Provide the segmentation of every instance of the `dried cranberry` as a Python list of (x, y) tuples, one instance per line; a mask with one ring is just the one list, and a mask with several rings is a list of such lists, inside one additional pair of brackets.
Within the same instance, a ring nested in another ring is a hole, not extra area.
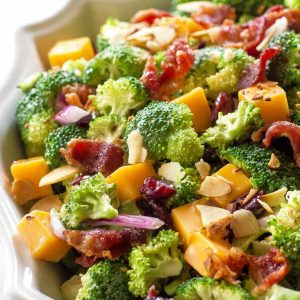
[(235, 104), (232, 96), (231, 95), (224, 92), (221, 92), (217, 97), (216, 101), (214, 103), (212, 108), (211, 119), (211, 123), (213, 126), (216, 122), (218, 118), (219, 112), (222, 112), (224, 116), (225, 115), (235, 110)]
[(176, 189), (173, 186), (173, 185), (163, 180), (154, 178), (155, 177), (149, 177), (144, 180), (143, 184), (140, 189), (140, 192), (145, 198), (157, 200), (162, 200), (166, 199), (170, 197), (176, 193)]

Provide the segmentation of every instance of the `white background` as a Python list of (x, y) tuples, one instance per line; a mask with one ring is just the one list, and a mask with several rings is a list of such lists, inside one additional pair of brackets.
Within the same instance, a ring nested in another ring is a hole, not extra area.
[(0, 89), (8, 76), (9, 71), (13, 63), (15, 47), (22, 47), (15, 39), (15, 33), (17, 29), (26, 24), (34, 23), (34, 22), (42, 20), (52, 15), (65, 4), (66, 0), (1, 0), (0, 11)]

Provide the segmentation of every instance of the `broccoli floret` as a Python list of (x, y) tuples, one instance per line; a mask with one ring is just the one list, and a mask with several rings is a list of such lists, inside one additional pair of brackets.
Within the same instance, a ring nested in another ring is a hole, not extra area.
[(299, 189), (294, 191), (289, 191), (286, 195), (286, 203), (282, 204), (282, 205), (276, 216), (269, 221), (269, 229), (273, 236), (273, 244), (282, 251), (282, 252), (288, 259), (291, 263), (292, 268), (299, 272), (300, 270), (300, 207), (300, 193)]
[(96, 39), (96, 47), (98, 51), (99, 52), (103, 50), (108, 46), (115, 43), (120, 41), (127, 36), (130, 31), (130, 27), (131, 25), (130, 23), (121, 21), (115, 18), (114, 18), (109, 17), (106, 21), (100, 28), (100, 31)]
[(117, 79), (121, 77), (130, 76), (140, 78), (142, 74), (146, 61), (149, 55), (149, 53), (144, 49), (127, 44), (123, 43), (118, 43), (107, 47), (97, 54), (88, 64), (86, 68), (84, 77), (84, 81), (88, 84), (95, 86), (109, 79)]
[(298, 0), (284, 0), (284, 5), (289, 8), (295, 9), (299, 9), (300, 7), (300, 1)]
[(250, 137), (251, 133), (261, 127), (264, 123), (260, 116), (260, 109), (256, 107), (251, 103), (244, 101), (242, 101), (234, 112), (227, 114), (223, 116), (222, 112), (219, 113), (218, 119), (216, 122), (216, 126), (208, 128), (201, 137), (202, 144), (203, 143), (209, 144), (212, 148), (222, 149), (233, 143), (238, 141), (240, 142)]
[(295, 124), (299, 126), (300, 126), (300, 111), (296, 109), (294, 110), (292, 110), (290, 114), (291, 121)]
[(267, 75), (270, 80), (276, 81), (285, 88), (299, 84), (300, 78), (300, 35), (293, 32), (284, 32), (274, 37), (269, 43), (269, 47), (279, 47), (283, 50), (270, 60), (267, 69)]
[(289, 106), (289, 107), (293, 109), (294, 108), (296, 104), (300, 103), (300, 99), (298, 95), (300, 90), (300, 86), (294, 86), (286, 88), (286, 94)]
[[(294, 189), (300, 189), (300, 169), (296, 167), (292, 159), (283, 153), (279, 152), (274, 149), (266, 149), (261, 147), (256, 144), (241, 144), (243, 145), (231, 146), (221, 151), (221, 157), (241, 169), (250, 176), (250, 179), (254, 187), (262, 190), (266, 192), (272, 192), (281, 188), (286, 187), (291, 190)], [(280, 162), (280, 167), (277, 169), (270, 169), (268, 166), (272, 152), (276, 155)]]
[(192, 114), (190, 110), (186, 105), (174, 102), (170, 104), (162, 101), (155, 101), (157, 102), (152, 102), (143, 109), (137, 112), (133, 120), (130, 121), (126, 130), (125, 139), (127, 140), (129, 134), (134, 130), (138, 130), (144, 139), (145, 147), (147, 148), (149, 157), (158, 160), (168, 159), (179, 163), (183, 166), (189, 166), (198, 161), (203, 154), (203, 147), (200, 142), (200, 140), (192, 127)]
[(64, 148), (71, 139), (76, 138), (85, 138), (85, 130), (82, 128), (74, 124), (68, 124), (70, 125), (61, 126), (50, 132), (44, 142), (45, 146), (45, 151), (44, 156), (47, 163), (51, 170), (64, 164), (65, 162), (59, 151), (60, 148)]
[(142, 296), (140, 297), (146, 296), (147, 292), (151, 285), (155, 284), (159, 285), (159, 280), (170, 277), (180, 275), (182, 268), (182, 263), (180, 259), (181, 252), (178, 250), (179, 237), (178, 233), (172, 230), (161, 230), (156, 237), (152, 238), (148, 243), (141, 246), (134, 247), (129, 255), (129, 264), (130, 268), (128, 272), (130, 279), (128, 284), (130, 292), (137, 297)]
[(175, 300), (197, 300), (199, 299), (212, 300), (216, 299), (221, 300), (249, 300), (253, 299), (251, 295), (239, 285), (234, 285), (221, 281), (221, 282), (211, 278), (199, 277), (195, 277), (183, 283), (178, 289), (176, 293)]
[(299, 292), (276, 284), (272, 286), (266, 294), (264, 299), (271, 300), (299, 300), (300, 298), (300, 292)]
[(105, 177), (100, 173), (95, 175), (81, 181), (80, 185), (72, 186), (67, 197), (67, 202), (62, 207), (60, 211), (60, 217), (63, 223), (69, 228), (74, 228), (79, 225), (79, 223), (86, 219), (109, 218), (115, 218), (118, 214), (117, 208), (119, 204), (116, 194), (116, 185), (107, 183), (105, 181)]
[(114, 114), (122, 117), (127, 116), (133, 112), (145, 106), (149, 99), (149, 95), (146, 89), (142, 83), (136, 78), (132, 77), (123, 77), (116, 80), (110, 79), (106, 81), (103, 85), (98, 85), (96, 96), (90, 96), (90, 99), (92, 99), (94, 105), (99, 112), (103, 114)]
[[(73, 73), (60, 70), (53, 74), (47, 73), (43, 73), (32, 88), (20, 100), (17, 107), (16, 116), (19, 129), (21, 133), (21, 138), (25, 145), (25, 151), (28, 156), (36, 156), (44, 154), (44, 140), (47, 136), (56, 126), (52, 119), (54, 115), (53, 102), (58, 90), (65, 85), (77, 82), (80, 83), (81, 79)], [(38, 133), (36, 128), (39, 128)]]
[(181, 174), (183, 174), (177, 182), (174, 182), (174, 187), (176, 190), (176, 194), (169, 199), (168, 198), (167, 206), (172, 208), (184, 205), (184, 204), (192, 202), (197, 199), (198, 189), (199, 191), (201, 181), (200, 180), (199, 174), (197, 170), (193, 168), (185, 168)]
[(43, 73), (42, 72), (38, 72), (31, 75), (23, 82), (19, 84), (18, 83), (18, 88), (20, 88), (24, 93), (28, 93), (36, 84), (41, 77), (42, 77)]
[(105, 115), (95, 119), (91, 122), (89, 124), (89, 128), (87, 132), (87, 137), (90, 139), (98, 139), (111, 143), (115, 140), (122, 137), (125, 131), (127, 123), (127, 119), (123, 117), (120, 117), (116, 115)]
[(232, 93), (237, 92), (237, 85), (242, 74), (245, 68), (255, 60), (242, 49), (234, 49), (219, 47), (208, 47), (196, 51), (194, 66), (188, 75), (183, 88), (184, 92), (188, 92), (198, 86), (203, 87), (206, 95), (211, 100), (215, 100), (217, 96), (220, 92)]
[(74, 72), (77, 76), (82, 77), (83, 77), (85, 70), (86, 66), (88, 62), (85, 58), (79, 58), (81, 59), (73, 60), (69, 60), (64, 63), (62, 67), (62, 71), (63, 70), (71, 72)]
[(82, 276), (81, 280), (83, 285), (78, 294), (75, 300), (94, 300), (98, 299), (105, 300), (129, 300), (134, 298), (131, 294), (128, 289), (128, 276), (126, 272), (127, 268), (126, 264), (120, 261), (112, 261), (105, 259), (96, 264), (89, 268), (86, 274)]

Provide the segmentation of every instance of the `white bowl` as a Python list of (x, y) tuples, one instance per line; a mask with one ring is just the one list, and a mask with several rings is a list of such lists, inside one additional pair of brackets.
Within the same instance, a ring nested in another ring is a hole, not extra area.
[(35, 300), (62, 299), (59, 288), (64, 279), (65, 275), (58, 265), (32, 259), (27, 248), (17, 234), (16, 225), (24, 213), (23, 209), (15, 204), (10, 195), (10, 182), (11, 178), (10, 169), (11, 162), (23, 157), (23, 151), (16, 126), (15, 117), (15, 111), (17, 103), (21, 96), (21, 92), (16, 89), (17, 84), (23, 80), (30, 74), (48, 67), (47, 52), (56, 41), (66, 39), (83, 36), (89, 36), (94, 40), (101, 24), (110, 16), (116, 17), (124, 20), (128, 19), (138, 10), (151, 7), (167, 9), (170, 1), (157, 0), (69, 0), (61, 11), (49, 19), (39, 23), (21, 28), (16, 36), (17, 48), (14, 65), (6, 83), (0, 92), (1, 105), (0, 118), (1, 122), (0, 129), (0, 214), (0, 299), (18, 300), (30, 299)]

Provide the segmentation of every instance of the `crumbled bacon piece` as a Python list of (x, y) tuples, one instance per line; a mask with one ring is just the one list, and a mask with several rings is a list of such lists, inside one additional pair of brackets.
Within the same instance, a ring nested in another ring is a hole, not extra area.
[(156, 285), (152, 285), (149, 289), (146, 298), (143, 299), (146, 300), (172, 300), (172, 298), (168, 298), (160, 297), (158, 296), (158, 292), (155, 286)]
[(216, 101), (214, 103), (212, 108), (211, 119), (211, 123), (213, 126), (216, 122), (218, 118), (219, 112), (222, 112), (223, 115), (225, 115), (235, 110), (235, 104), (232, 96), (224, 92), (221, 92), (217, 97)]
[(274, 48), (269, 48), (264, 51), (261, 55), (258, 61), (248, 67), (245, 71), (238, 84), (238, 89), (244, 89), (262, 81), (264, 77), (267, 64), (268, 61), (281, 51), (281, 48), (277, 47), (272, 47)]
[(265, 137), (262, 142), (264, 146), (268, 148), (271, 144), (272, 140), (275, 138), (283, 137), (287, 137), (289, 140), (293, 150), (293, 156), (297, 166), (300, 167), (300, 126), (298, 126), (292, 123), (285, 121), (277, 121), (279, 122), (275, 122), (267, 129)]
[(138, 23), (145, 22), (149, 24), (150, 25), (152, 25), (156, 19), (166, 17), (171, 17), (172, 15), (168, 12), (163, 10), (159, 10), (151, 8), (149, 9), (141, 10), (136, 13), (133, 17), (132, 19), (132, 23)]
[(66, 161), (71, 165), (79, 166), (83, 169), (83, 173), (92, 174), (99, 172), (103, 173), (105, 177), (109, 175), (115, 170), (123, 165), (123, 159), (124, 153), (122, 149), (119, 145), (107, 143), (103, 141), (96, 140), (80, 139), (72, 139), (67, 145), (67, 149), (60, 149), (61, 154), (65, 157)]
[(65, 230), (64, 235), (68, 244), (75, 248), (78, 251), (88, 257), (89, 259), (82, 257), (80, 261), (83, 263), (92, 261), (92, 262), (99, 258), (103, 258), (114, 259), (122, 255), (127, 253), (131, 246), (142, 244), (146, 242), (146, 234), (145, 230), (131, 229), (127, 228), (120, 231), (113, 230), (109, 229), (105, 229), (79, 230)]
[(91, 256), (92, 257), (87, 256), (83, 254), (75, 259), (75, 263), (81, 265), (82, 267), (87, 268), (93, 265), (98, 262), (99, 258)]
[[(64, 86), (61, 90), (61, 94), (65, 96), (69, 94), (76, 94), (80, 99), (82, 106), (88, 101), (89, 94), (90, 95), (92, 95), (96, 93), (96, 92), (95, 88), (92, 88), (85, 84), (75, 83), (73, 84)], [(73, 102), (72, 105), (75, 105)]]
[(271, 248), (267, 254), (262, 256), (255, 257), (254, 255), (249, 258), (249, 270), (250, 276), (258, 285), (253, 292), (255, 293), (265, 291), (269, 289), (272, 285), (277, 283), (283, 279), (287, 275), (288, 271), (288, 262), (286, 258), (281, 254), (279, 250), (275, 248)]
[(183, 83), (184, 78), (191, 69), (194, 61), (194, 54), (192, 50), (187, 43), (187, 42), (181, 39), (176, 39), (173, 43), (168, 49), (166, 53), (166, 61), (162, 62), (161, 66), (162, 70), (161, 75), (155, 65), (154, 57), (150, 57), (147, 62), (141, 79), (142, 82), (148, 90), (150, 94), (153, 99), (163, 100), (168, 100), (168, 97), (179, 89), (180, 89)]
[(232, 20), (234, 21), (236, 17), (235, 10), (231, 7), (228, 5), (202, 5), (199, 10), (193, 13), (192, 14), (192, 18), (199, 24), (205, 28), (213, 27), (213, 26), (217, 25), (221, 25), (226, 20)]

